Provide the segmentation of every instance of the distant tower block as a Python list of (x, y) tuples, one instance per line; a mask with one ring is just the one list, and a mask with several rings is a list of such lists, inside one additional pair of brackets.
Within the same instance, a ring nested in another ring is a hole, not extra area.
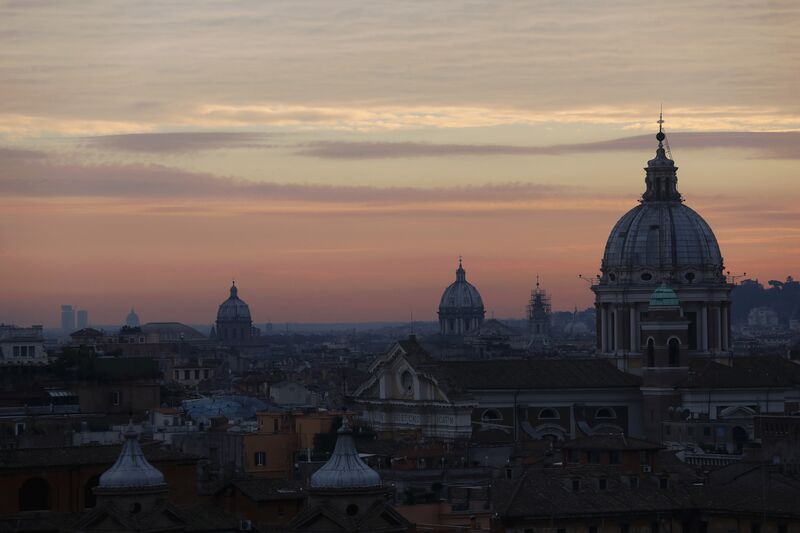
[(529, 331), (532, 336), (537, 337), (549, 337), (551, 330), (551, 303), (549, 295), (541, 288), (540, 283), (538, 275), (534, 290), (532, 290), (527, 310)]
[(89, 323), (88, 316), (88, 310), (77, 310), (77, 329), (82, 329), (87, 328)]
[(72, 305), (61, 305), (61, 327), (62, 331), (66, 333), (70, 333), (75, 331), (76, 322), (75, 315), (75, 311)]

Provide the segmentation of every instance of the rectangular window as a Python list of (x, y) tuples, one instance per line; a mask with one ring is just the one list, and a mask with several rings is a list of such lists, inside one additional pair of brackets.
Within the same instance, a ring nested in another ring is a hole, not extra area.
[(709, 426), (704, 426), (703, 429), (703, 435), (707, 437), (711, 436), (711, 427)]
[(655, 522), (651, 522), (650, 527), (650, 533), (659, 533), (659, 523), (654, 521)]
[(589, 526), (588, 531), (588, 533), (597, 533), (598, 531), (598, 530), (597, 526)]
[(598, 481), (598, 485), (600, 490), (606, 490), (607, 486), (607, 480), (604, 478), (600, 478)]
[(266, 452), (260, 451), (259, 452), (255, 452), (254, 457), (254, 462), (255, 466), (264, 466), (266, 463)]
[(573, 479), (572, 482), (572, 490), (574, 491), (578, 491), (580, 488), (580, 481), (577, 479)]
[(16, 424), (15, 428), (16, 436), (20, 436), (24, 434), (25, 428), (25, 423), (16, 423)]
[(174, 370), (174, 378), (175, 380), (179, 380), (180, 374), (179, 370)]
[(666, 435), (670, 435), (671, 433), (671, 425), (669, 424), (665, 424), (665, 433)]
[(188, 370), (184, 370), (184, 380), (189, 380), (190, 378), (190, 371)]
[(661, 489), (665, 489), (668, 488), (668, 478), (665, 477), (661, 477), (659, 480), (659, 486)]
[(570, 449), (569, 448), (567, 456), (569, 464), (570, 463), (579, 463), (579, 454), (578, 450)]
[(597, 451), (592, 450), (588, 452), (588, 462), (591, 464), (600, 464), (600, 453)]
[(620, 464), (621, 460), (620, 455), (620, 451), (616, 450), (613, 450), (609, 452), (609, 460), (610, 464)]
[(787, 533), (788, 529), (786, 524), (779, 524), (777, 529), (778, 533)]
[(111, 395), (112, 405), (117, 406), (121, 405), (121, 392), (119, 391), (113, 391)]
[(13, 349), (13, 354), (15, 357), (19, 357), (20, 355), (20, 346), (14, 346)]
[(761, 529), (761, 524), (757, 522), (752, 522), (751, 525), (751, 533), (760, 533)]
[(690, 312), (684, 312), (684, 317), (689, 320), (688, 336), (689, 344), (689, 350), (697, 350), (698, 346), (697, 339), (698, 335), (697, 312)]
[(195, 379), (199, 379), (200, 377), (200, 373), (199, 369), (195, 369), (194, 373), (194, 377)]
[(204, 379), (208, 379), (209, 377), (209, 371), (208, 369), (204, 369), (203, 374), (204, 375)]
[(632, 489), (637, 489), (639, 485), (639, 481), (638, 477), (631, 477), (629, 480), (631, 490)]
[(630, 528), (629, 524), (625, 523), (620, 523), (619, 528), (619, 532), (622, 533), (629, 533), (630, 529)]

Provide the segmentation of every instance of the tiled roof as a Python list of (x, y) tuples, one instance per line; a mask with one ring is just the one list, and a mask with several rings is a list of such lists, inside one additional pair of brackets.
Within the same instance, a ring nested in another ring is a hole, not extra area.
[[(642, 515), (663, 511), (697, 510), (738, 513), (771, 514), (800, 517), (800, 510), (796, 504), (800, 499), (800, 476), (781, 472), (779, 468), (769, 465), (739, 463), (719, 470), (711, 474), (706, 483), (699, 483), (697, 478), (689, 476), (671, 477), (666, 488), (661, 488), (658, 476), (648, 475), (640, 476), (638, 485), (633, 489), (628, 478), (612, 466), (584, 466), (569, 468), (528, 469), (518, 480), (498, 480), (492, 485), (494, 509), (501, 517), (523, 519), (606, 516), (615, 514)], [(605, 489), (600, 489), (600, 479), (605, 479)], [(573, 481), (578, 481), (578, 488), (573, 490)]]
[(592, 389), (640, 387), (642, 378), (618, 370), (606, 361), (599, 359), (573, 359), (484, 360), (478, 361), (454, 361), (437, 363), (432, 372), (460, 388), (468, 390), (504, 389)]
[(280, 479), (252, 478), (245, 478), (232, 481), (231, 484), (234, 486), (250, 499), (257, 502), (276, 500), (293, 499), (304, 499), (307, 495), (302, 489), (302, 485), (297, 482)]
[(690, 362), (689, 376), (678, 384), (677, 388), (753, 388), (792, 387), (800, 385), (800, 365), (782, 357), (774, 355), (756, 356), (734, 357), (730, 366), (708, 360), (694, 360)]
[[(505, 517), (521, 517), (534, 518), (541, 517), (556, 518), (560, 516), (601, 516), (618, 513), (650, 513), (692, 507), (692, 494), (688, 488), (682, 485), (671, 486), (665, 489), (660, 488), (658, 478), (651, 476), (642, 478), (636, 488), (632, 488), (627, 480), (613, 467), (581, 467), (573, 468), (551, 468), (539, 470), (528, 470), (520, 479), (511, 481), (507, 480), (498, 481), (493, 484), (493, 498), (496, 503), (494, 511)], [(572, 480), (578, 480), (578, 489), (573, 491)], [(605, 479), (606, 489), (599, 489), (601, 479)]]
[[(122, 445), (97, 445), (51, 448), (37, 448), (8, 450), (0, 454), (0, 470), (16, 468), (69, 466), (74, 465), (105, 465), (109, 467), (118, 459)], [(158, 443), (142, 443), (142, 451), (149, 462), (183, 461), (196, 461), (199, 457), (161, 447)]]
[(568, 442), (563, 445), (564, 449), (587, 450), (628, 450), (632, 451), (645, 450), (659, 450), (663, 448), (660, 444), (633, 438), (618, 434), (598, 434), (584, 437)]

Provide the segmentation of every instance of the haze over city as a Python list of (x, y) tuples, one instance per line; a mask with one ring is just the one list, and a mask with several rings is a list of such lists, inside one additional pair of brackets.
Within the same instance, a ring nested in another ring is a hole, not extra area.
[(0, 9), (0, 322), (58, 324), (59, 303), (72, 303), (90, 310), (93, 323), (121, 323), (132, 305), (149, 321), (168, 320), (209, 324), (234, 278), (259, 322), (405, 321), (434, 319), (441, 290), (451, 282), (461, 254), (468, 279), (480, 287), (488, 314), (521, 317), (537, 274), (552, 296), (557, 311), (590, 306), (595, 297), (578, 275), (595, 276), (611, 226), (644, 192), (644, 167), (653, 156), (661, 106), (682, 195), (713, 226), (728, 270), (764, 281), (784, 278), (800, 265), (797, 165), (800, 154), (800, 42), (797, 2), (575, 2), (527, 3), (265, 2), (75, 3), (6, 1)]

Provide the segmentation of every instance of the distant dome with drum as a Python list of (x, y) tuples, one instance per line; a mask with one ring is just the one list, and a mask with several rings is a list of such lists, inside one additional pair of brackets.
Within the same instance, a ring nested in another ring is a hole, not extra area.
[(463, 267), (460, 256), (455, 281), (446, 288), (442, 295), (439, 306), (440, 332), (444, 335), (461, 335), (480, 326), (485, 316), (485, 308), (480, 294), (477, 288), (466, 280), (466, 272)]
[(217, 321), (251, 321), (251, 316), (249, 306), (243, 300), (238, 297), (238, 290), (234, 281), (230, 289), (230, 297), (220, 305), (217, 315)]
[(683, 203), (683, 199), (677, 188), (677, 169), (673, 160), (667, 157), (664, 142), (666, 138), (661, 128), (663, 121), (660, 117), (656, 157), (648, 162), (645, 181), (646, 189), (639, 204), (622, 216), (613, 228), (606, 244), (601, 270), (607, 283), (631, 283), (654, 284), (667, 280), (674, 284), (697, 284), (705, 281), (716, 283), (723, 279), (723, 259), (715, 236), (711, 228), (701, 216)]

